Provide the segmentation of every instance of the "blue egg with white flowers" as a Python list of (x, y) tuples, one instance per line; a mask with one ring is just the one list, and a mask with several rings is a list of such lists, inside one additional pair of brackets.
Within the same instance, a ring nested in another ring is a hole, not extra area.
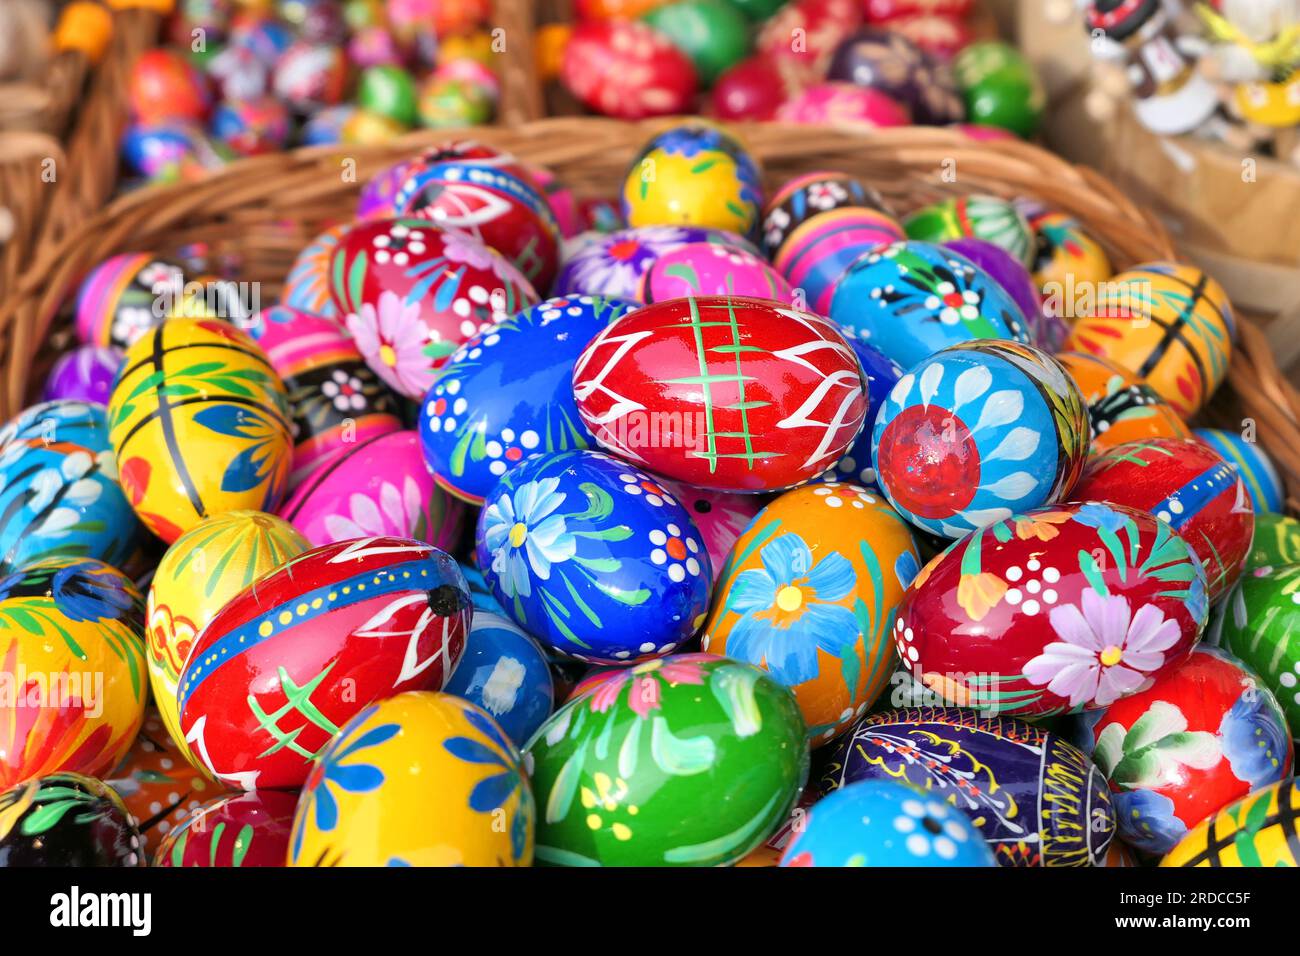
[(980, 832), (960, 810), (928, 793), (900, 782), (867, 779), (835, 790), (811, 807), (802, 826), (783, 852), (781, 867), (992, 867), (997, 865), (993, 852)]
[(628, 663), (669, 654), (694, 635), (707, 613), (713, 572), (703, 538), (686, 507), (647, 474), (602, 452), (580, 450), (534, 455), (507, 472), (487, 496), (477, 525), (477, 561), (491, 590), (515, 622), (548, 646), (589, 663)]
[(578, 415), (572, 387), (573, 366), (588, 342), (612, 320), (638, 307), (632, 300), (586, 295), (550, 298), (475, 335), (454, 352), (440, 371), (423, 403), (419, 429), (425, 458), (439, 486), (470, 504), (479, 504), (507, 470), (530, 454), (594, 447), (595, 442)]
[(106, 410), (102, 405), (74, 400), (57, 400), (30, 407), (0, 429), (0, 572), (8, 572), (27, 564), (53, 557), (92, 558), (120, 567), (137, 552), (141, 526), (118, 482), (114, 451), (110, 445)]
[(522, 746), (551, 713), (554, 703), (553, 680), (544, 652), (529, 635), (512, 622), (496, 614), (476, 610), (461, 660), (444, 690), (474, 703), (488, 712), (515, 743)]

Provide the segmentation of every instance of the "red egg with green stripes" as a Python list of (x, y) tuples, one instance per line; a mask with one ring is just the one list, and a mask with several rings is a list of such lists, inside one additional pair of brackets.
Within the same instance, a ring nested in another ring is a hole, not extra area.
[(193, 752), (219, 782), (242, 789), (296, 789), (306, 780), (313, 761), (346, 721), (374, 701), (409, 690), (442, 690), (462, 655), (472, 613), (469, 589), (454, 559), (432, 546), (411, 539), (379, 537), (333, 543), (305, 553), (239, 594), (203, 629), (183, 669), (178, 689), (182, 731)]

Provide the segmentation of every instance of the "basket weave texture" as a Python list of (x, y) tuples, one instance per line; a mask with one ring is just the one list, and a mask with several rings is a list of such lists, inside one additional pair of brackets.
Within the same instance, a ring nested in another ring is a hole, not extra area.
[[(9, 417), (30, 401), (52, 359), (72, 339), (67, 310), (84, 274), (108, 256), (129, 251), (152, 251), (166, 256), (197, 242), (206, 245), (214, 261), (231, 263), (237, 280), (258, 283), (261, 303), (273, 303), (298, 252), (326, 226), (351, 219), (361, 184), (386, 166), (455, 135), (425, 131), (377, 146), (311, 148), (241, 160), (201, 181), (136, 190), (68, 229), (60, 241), (43, 248), (0, 307), (0, 421)], [(741, 124), (731, 127), (762, 165), (769, 188), (797, 174), (828, 168), (850, 173), (877, 187), (901, 214), (947, 195), (991, 193), (1007, 197), (1029, 195), (1073, 216), (1103, 244), (1117, 268), (1175, 256), (1169, 235), (1152, 215), (1135, 205), (1095, 171), (1071, 164), (1031, 144), (1015, 142), (980, 143), (943, 128), (907, 127), (879, 130), (796, 127), (777, 124)], [(594, 118), (553, 118), (514, 128), (475, 128), (463, 134), (550, 169), (580, 196), (616, 196), (636, 152), (651, 135), (681, 119), (630, 123)], [(1243, 322), (1227, 382), (1211, 404), (1208, 419), (1224, 427), (1241, 429), (1243, 420), (1255, 421), (1257, 437), (1284, 472), (1293, 511), (1300, 499), (1300, 395), (1281, 377), (1262, 332)]]

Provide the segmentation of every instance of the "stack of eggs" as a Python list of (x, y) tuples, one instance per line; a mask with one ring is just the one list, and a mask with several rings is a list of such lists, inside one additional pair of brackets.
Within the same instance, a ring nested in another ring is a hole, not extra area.
[(460, 127), (490, 122), (498, 94), (487, 0), (443, 0), (433, 4), (378, 0), (285, 0), (239, 7), (205, 0), (181, 2), (170, 31), (171, 45), (145, 52), (134, 62), (129, 79), (129, 103), (133, 121), (121, 145), (128, 167), (150, 179), (196, 176), (233, 158), (272, 152), (300, 144), (383, 142), (415, 127)]
[[(1295, 862), (1281, 825), (1243, 830), (1229, 849), (1206, 833), (1240, 825), (1239, 807), (1294, 806), (1292, 728), (1300, 728), (1293, 627), (1300, 555), (1296, 522), (1280, 516), (1281, 484), (1252, 437), (1187, 428), (1225, 377), (1235, 320), (1220, 286), (1193, 266), (1157, 261), (1112, 276), (1101, 246), (1065, 215), (984, 195), (899, 211), (866, 184), (839, 172), (804, 175), (765, 197), (756, 161), (723, 129), (688, 123), (654, 137), (629, 169), (621, 202), (626, 229), (561, 245), (568, 194), (509, 155), (454, 141), (387, 170), (364, 188), (355, 219), (312, 242), (289, 275), (281, 302), (251, 318), (166, 309), (118, 322), (141, 277), (112, 261), (92, 274), (78, 304), (88, 345), (121, 348), (106, 406), (59, 386), (0, 433), (5, 578), (0, 581), (0, 652), (13, 668), (60, 675), (65, 693), (54, 711), (6, 705), (0, 861), (171, 865), (1114, 865), (1132, 862)], [(55, 820), (32, 812), (55, 789), (83, 794), (94, 813)], [(101, 709), (76, 682), (89, 667), (105, 676)]]
[(720, 119), (783, 120), (808, 123), (853, 122), (875, 126), (972, 124), (975, 135), (994, 137), (1005, 131), (1029, 137), (1037, 126), (1044, 95), (1034, 71), (1013, 47), (998, 42), (976, 42), (969, 20), (976, 7), (974, 0), (591, 0), (577, 5), (577, 25), (545, 27), (539, 37), (543, 70), (549, 63), (575, 97), (593, 111), (627, 119), (692, 111), (702, 91), (707, 91), (705, 110)]

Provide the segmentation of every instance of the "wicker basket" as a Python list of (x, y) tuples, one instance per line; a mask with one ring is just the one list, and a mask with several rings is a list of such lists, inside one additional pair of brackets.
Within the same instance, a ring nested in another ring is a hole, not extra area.
[[(166, 255), (192, 243), (206, 243), (214, 257), (234, 257), (240, 280), (259, 282), (262, 302), (273, 302), (297, 253), (327, 225), (351, 218), (360, 184), (384, 167), (450, 135), (422, 131), (386, 145), (348, 149), (323, 147), (248, 159), (224, 168), (199, 183), (142, 189), (122, 197), (42, 251), (9, 299), (0, 304), (0, 355), (4, 356), (0, 418), (8, 418), (30, 400), (55, 353), (69, 341), (68, 306), (84, 273), (110, 255), (131, 250), (152, 250)], [(914, 127), (872, 131), (742, 123), (734, 128), (762, 164), (770, 186), (801, 172), (830, 168), (851, 172), (876, 186), (903, 212), (948, 194), (991, 192), (1005, 196), (1032, 195), (1078, 218), (1103, 244), (1118, 267), (1174, 256), (1171, 241), (1161, 225), (1092, 170), (1072, 165), (1033, 145), (1018, 142), (978, 143), (949, 130)], [(605, 119), (555, 118), (515, 128), (478, 128), (465, 133), (550, 169), (582, 195), (616, 194), (627, 166), (647, 137), (673, 120), (629, 124)], [(1258, 422), (1258, 436), (1285, 474), (1293, 511), (1300, 498), (1300, 397), (1280, 376), (1260, 331), (1244, 326), (1226, 385), (1213, 401), (1209, 419), (1230, 427), (1247, 417)], [(940, 174), (955, 164), (956, 178)]]

